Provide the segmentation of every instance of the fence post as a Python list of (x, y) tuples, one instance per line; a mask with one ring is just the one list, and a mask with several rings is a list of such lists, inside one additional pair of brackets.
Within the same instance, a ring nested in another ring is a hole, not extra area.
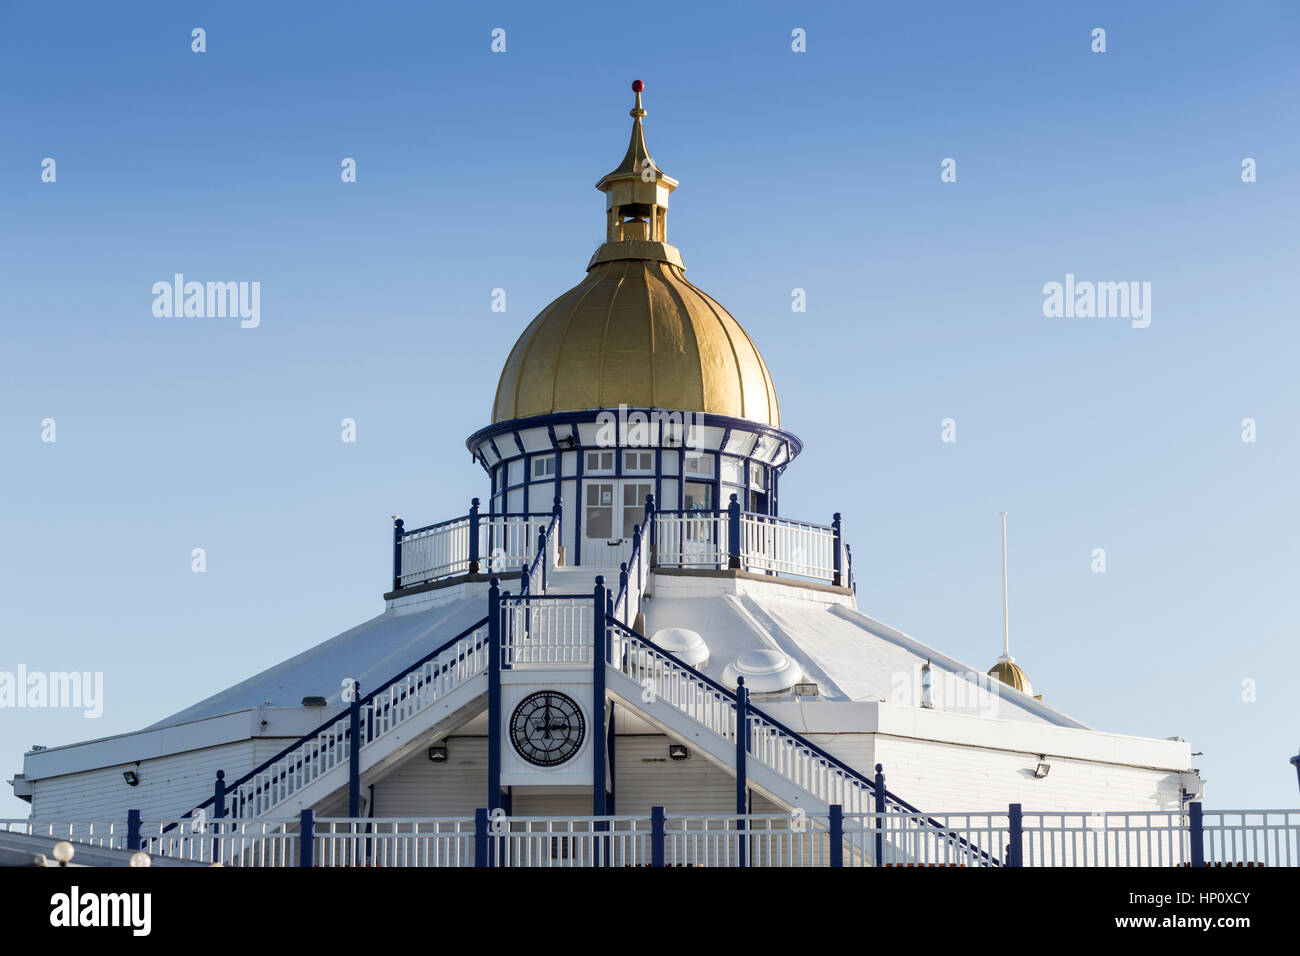
[(488, 607), (489, 655), (487, 667), (489, 681), (488, 698), (489, 724), (488, 735), (488, 800), (484, 814), (500, 807), (501, 741), (501, 671), (502, 641), (499, 579), (494, 577), (490, 579)]
[(842, 583), (843, 577), (842, 569), (843, 557), (842, 550), (843, 544), (840, 513), (834, 513), (832, 525), (833, 533), (833, 573), (832, 584), (839, 587)]
[(665, 855), (666, 831), (665, 808), (661, 806), (652, 806), (651, 811), (651, 867), (665, 867)]
[(845, 549), (846, 572), (847, 582), (846, 586), (856, 594), (856, 587), (853, 572), (853, 566), (851, 550), (851, 545), (845, 544), (844, 551)]
[(475, 867), (488, 867), (488, 810), (484, 808), (475, 809), (474, 819), (475, 823)]
[(885, 821), (884, 817), (886, 806), (886, 792), (885, 777), (882, 764), (878, 763), (875, 766), (875, 791), (874, 795), (875, 811), (875, 835), (874, 839), (875, 857), (874, 866), (884, 866), (883, 851), (884, 844), (883, 835)]
[(839, 804), (830, 804), (829, 809), (829, 830), (830, 852), (829, 866), (835, 868), (843, 868), (843, 806)]
[(300, 825), (299, 834), (300, 844), (299, 867), (306, 868), (314, 867), (315, 851), (314, 843), (315, 835), (315, 809), (302, 809), (300, 813)]
[(352, 699), (350, 703), (349, 722), (349, 816), (354, 819), (359, 818), (359, 802), (360, 798), (359, 785), (360, 755), (360, 684), (353, 678), (351, 684)]
[[(736, 814), (745, 815), (748, 809), (747, 774), (746, 760), (749, 747), (749, 725), (748, 716), (749, 694), (742, 677), (738, 677), (735, 695), (736, 715)], [(747, 866), (747, 847), (745, 831), (745, 820), (737, 820), (738, 841), (737, 848), (738, 866), (743, 867)]]
[(606, 645), (608, 633), (607, 617), (611, 598), (606, 589), (603, 575), (596, 575), (593, 595), (593, 640), (592, 655), (593, 695), (592, 699), (593, 713), (592, 723), (593, 767), (592, 785), (593, 789), (593, 815), (600, 816), (606, 814), (606, 754), (605, 689)]
[(552, 513), (555, 519), (555, 540), (554, 544), (557, 566), (561, 565), (561, 554), (563, 547), (563, 509), (561, 496), (557, 495), (554, 498)]
[(1008, 808), (1009, 828), (1008, 826), (1009, 840), (1004, 859), (1004, 865), (1008, 867), (1023, 867), (1023, 830), (1022, 803), (1011, 803)]
[(546, 543), (546, 529), (539, 526), (537, 537), (537, 555), (536, 560), (540, 566), (541, 576), (541, 589), (544, 594), (546, 590), (547, 568), (548, 562), (545, 555)]
[(654, 517), (656, 505), (654, 494), (647, 494), (646, 499), (644, 527), (649, 539), (650, 554), (646, 562), (648, 566), (652, 564), (655, 556), (655, 549), (657, 545), (657, 537), (656, 530), (657, 522)]
[(469, 574), (479, 573), (480, 568), (479, 528), (480, 522), (479, 514), (480, 504), (480, 498), (473, 498), (469, 514)]
[(141, 840), (142, 820), (141, 811), (137, 809), (129, 809), (127, 816), (127, 843), (126, 848), (130, 851), (137, 851), (141, 849)]
[(219, 819), (225, 817), (226, 813), (225, 796), (226, 792), (224, 779), (225, 777), (224, 770), (218, 770), (216, 773), (216, 778), (214, 790), (214, 817)]
[(400, 518), (394, 518), (393, 575), (393, 590), (398, 591), (402, 585), (401, 578), (402, 574), (401, 543), (404, 532), (404, 521)]
[(737, 495), (733, 493), (730, 497), (730, 501), (728, 505), (729, 527), (729, 535), (728, 550), (729, 556), (728, 569), (741, 569), (741, 531), (740, 506)]
[(629, 575), (627, 562), (621, 562), (620, 567), (620, 592), (623, 596), (622, 620), (623, 624), (628, 625), (628, 613), (630, 598), (629, 579)]
[(1194, 801), (1189, 804), (1189, 833), (1190, 837), (1191, 863), (1193, 867), (1205, 867), (1204, 839), (1203, 804), (1199, 801)]

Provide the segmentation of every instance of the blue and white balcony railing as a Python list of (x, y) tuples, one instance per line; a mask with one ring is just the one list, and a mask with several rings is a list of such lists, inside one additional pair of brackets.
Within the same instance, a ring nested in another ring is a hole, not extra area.
[(674, 814), (655, 806), (648, 815), (537, 817), (490, 816), (484, 809), (471, 816), (436, 818), (317, 818), (312, 810), (276, 819), (142, 820), (137, 811), (128, 812), (126, 820), (91, 824), (22, 820), (0, 820), (0, 832), (42, 835), (172, 858), (246, 867), (356, 866), (404, 867), (469, 866), (552, 867), (635, 866), (811, 867), (900, 866), (989, 867), (995, 858), (977, 848), (994, 847), (1003, 867), (1300, 867), (1300, 810), (1209, 811), (1192, 802), (1185, 811), (1083, 813), (1023, 811), (1017, 803), (1000, 811), (924, 814), (926, 826), (909, 811), (852, 814), (832, 805), (826, 813)]
[(743, 511), (735, 494), (726, 510), (656, 511), (653, 516), (652, 562), (655, 567), (693, 569), (734, 569), (769, 575), (790, 576), (852, 587), (851, 553), (842, 538), (840, 514), (827, 526)]
[[(556, 547), (554, 529), (558, 527), (561, 511), (558, 497), (551, 512), (527, 513), (481, 514), (479, 499), (474, 498), (468, 514), (417, 529), (406, 530), (402, 519), (395, 519), (393, 590), (465, 574), (482, 573), (506, 574), (517, 572), (523, 564), (532, 565), (537, 554), (539, 534), (550, 538), (552, 550)], [(553, 550), (550, 565), (555, 564)]]

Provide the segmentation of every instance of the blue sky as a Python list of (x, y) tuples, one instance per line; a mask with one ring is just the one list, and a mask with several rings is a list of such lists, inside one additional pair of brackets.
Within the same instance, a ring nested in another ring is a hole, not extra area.
[[(1050, 703), (1102, 730), (1191, 741), (1212, 808), (1295, 806), (1297, 749), (1300, 388), (1295, 374), (1300, 58), (1300, 15), (1293, 3), (912, 5), (701, 4), (441, 7), (143, 3), (116, 7), (0, 3), (0, 542), (0, 669), (104, 671), (104, 714), (0, 710), (0, 774), (18, 772), (24, 749), (135, 730), (378, 613), (390, 570), (390, 514), (423, 524), (459, 513), (487, 486), (463, 439), (488, 422), (497, 376), (514, 339), (538, 310), (577, 281), (603, 231), (603, 199), (592, 187), (626, 149), (631, 79), (646, 81), (647, 137), (654, 160), (679, 181), (668, 224), (694, 281), (728, 307), (764, 351), (782, 403), (782, 421), (806, 446), (782, 482), (782, 511), (810, 521), (844, 512), (863, 610), (982, 668), (1000, 652), (999, 510), (1009, 511), (1012, 651)], [(151, 286), (179, 271), (194, 279), (260, 281), (262, 322), (155, 318)], [(1152, 283), (1152, 321), (1044, 318), (1042, 286), (1065, 278)], [(357, 159), (358, 182), (340, 183), (342, 158)], [(0, 816), (26, 815), (4, 786)], [(939, 182), (944, 157), (957, 159), (957, 183)], [(207, 29), (207, 53), (190, 52), (193, 27)], [(1107, 52), (1090, 52), (1092, 28), (1107, 29)], [(358, 442), (340, 442), (342, 418), (356, 419)], [(957, 420), (957, 443), (940, 442), (940, 421)], [(791, 289), (806, 289), (807, 313), (791, 312)], [(207, 573), (190, 572), (194, 547), (207, 550)], [(490, 311), (492, 289), (507, 289), (507, 312)], [(1257, 161), (1258, 182), (1241, 182), (1242, 158)], [(42, 158), (56, 159), (57, 182), (41, 182)], [(791, 52), (793, 28), (807, 30), (807, 52)], [(56, 419), (57, 442), (41, 442), (42, 419)], [(506, 53), (489, 50), (496, 27), (506, 29)], [(1240, 440), (1246, 417), (1257, 420), (1257, 442)], [(1106, 548), (1107, 572), (1090, 570), (1096, 547)]]

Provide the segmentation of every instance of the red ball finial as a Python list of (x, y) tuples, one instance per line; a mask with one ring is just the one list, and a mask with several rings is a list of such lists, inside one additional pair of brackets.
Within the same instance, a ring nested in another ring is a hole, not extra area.
[(644, 89), (644, 85), (642, 81), (637, 80), (632, 83), (632, 90), (637, 93), (641, 93)]

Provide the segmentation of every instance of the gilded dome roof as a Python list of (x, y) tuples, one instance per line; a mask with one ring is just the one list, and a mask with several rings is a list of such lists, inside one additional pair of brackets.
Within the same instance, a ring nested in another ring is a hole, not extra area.
[(1032, 696), (1032, 687), (1025, 671), (1012, 660), (1000, 658), (989, 671), (988, 675), (995, 678), (1005, 684)]
[(710, 413), (780, 427), (777, 399), (766, 364), (750, 337), (720, 304), (686, 280), (681, 255), (666, 241), (668, 196), (678, 184), (653, 162), (645, 148), (641, 101), (642, 83), (637, 82), (631, 141), (623, 162), (596, 185), (606, 196), (606, 242), (593, 254), (586, 279), (551, 303), (530, 323), (513, 347), (501, 374), (493, 408), (493, 423), (562, 412), (627, 407)]
[(513, 347), (502, 372), (495, 399), (493, 423), (563, 411), (628, 407), (704, 412), (780, 426), (777, 399), (766, 364), (749, 336), (720, 304), (686, 280), (679, 265), (656, 259), (628, 258), (594, 264), (585, 280), (555, 300), (534, 319)]

